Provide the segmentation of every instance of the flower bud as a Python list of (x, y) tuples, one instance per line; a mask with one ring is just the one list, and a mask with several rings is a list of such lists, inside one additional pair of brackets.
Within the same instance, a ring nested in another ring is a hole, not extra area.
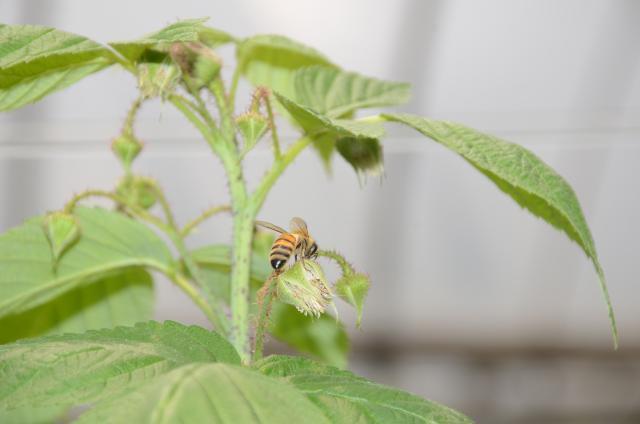
[(334, 287), (338, 296), (342, 299), (356, 308), (357, 312), (357, 320), (356, 325), (360, 327), (364, 302), (370, 285), (369, 277), (363, 274), (356, 273), (354, 274), (344, 275), (336, 282)]
[(146, 62), (138, 65), (138, 85), (143, 98), (162, 97), (167, 93), (173, 90), (179, 81), (179, 71), (174, 64)]
[(178, 65), (183, 74), (186, 83), (192, 88), (197, 90), (211, 83), (219, 74), (222, 64), (221, 60), (215, 52), (202, 43), (196, 42), (188, 43), (176, 43), (171, 46), (170, 51), (170, 55), (175, 63)]
[(157, 199), (155, 186), (157, 185), (154, 180), (150, 178), (134, 175), (132, 176), (127, 176), (121, 180), (116, 189), (116, 193), (126, 199), (128, 203), (144, 209), (149, 209), (156, 203)]
[(243, 155), (249, 152), (265, 134), (269, 126), (268, 120), (263, 116), (256, 112), (251, 111), (241, 115), (236, 118), (236, 123), (239, 131), (244, 141), (244, 145), (242, 155)]
[(332, 295), (323, 272), (318, 264), (310, 260), (299, 261), (292, 267), (277, 277), (277, 297), (281, 302), (293, 305), (297, 310), (305, 315), (311, 315), (318, 317), (325, 312), (326, 308), (332, 300)]
[(51, 248), (54, 264), (55, 267), (64, 252), (80, 238), (80, 226), (75, 216), (65, 212), (59, 211), (47, 214), (44, 219), (43, 224), (43, 228), (47, 239)]
[(382, 148), (378, 139), (372, 138), (361, 138), (347, 137), (338, 139), (336, 143), (336, 147), (338, 151), (352, 166), (359, 174), (363, 173), (367, 174), (380, 175), (383, 171), (383, 159)]
[(141, 142), (131, 134), (122, 134), (114, 139), (111, 145), (112, 150), (121, 162), (126, 168), (129, 168), (131, 164), (140, 152), (143, 146)]

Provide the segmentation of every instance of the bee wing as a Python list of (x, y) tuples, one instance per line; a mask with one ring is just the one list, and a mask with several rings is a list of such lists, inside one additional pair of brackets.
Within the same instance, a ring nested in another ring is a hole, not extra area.
[(261, 221), (257, 220), (256, 222), (255, 220), (255, 225), (258, 226), (272, 230), (279, 233), (287, 233), (287, 231), (276, 225), (265, 221)]
[(306, 236), (308, 236), (309, 235), (307, 225), (305, 221), (302, 218), (298, 217), (293, 217), (290, 222), (290, 226), (291, 232), (295, 232), (300, 233)]

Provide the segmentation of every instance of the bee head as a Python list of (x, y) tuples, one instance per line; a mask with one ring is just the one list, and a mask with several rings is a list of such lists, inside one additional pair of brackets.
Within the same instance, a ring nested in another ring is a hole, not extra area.
[(309, 243), (305, 253), (306, 258), (317, 258), (317, 254), (318, 246), (316, 242), (312, 239), (309, 239), (310, 243)]

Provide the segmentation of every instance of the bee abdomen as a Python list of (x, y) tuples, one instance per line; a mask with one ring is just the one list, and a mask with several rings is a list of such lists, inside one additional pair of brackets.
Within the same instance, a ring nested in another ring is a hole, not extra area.
[(273, 269), (278, 270), (283, 267), (285, 263), (289, 260), (295, 246), (295, 237), (290, 234), (283, 234), (275, 241), (272, 247), (270, 254), (270, 262)]

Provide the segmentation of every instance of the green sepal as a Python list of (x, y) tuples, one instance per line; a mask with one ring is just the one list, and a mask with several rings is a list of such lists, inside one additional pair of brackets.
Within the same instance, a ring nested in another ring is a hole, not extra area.
[(112, 150), (118, 158), (125, 168), (129, 168), (142, 149), (143, 145), (136, 137), (131, 134), (125, 134), (123, 133), (114, 139), (111, 145)]
[(384, 172), (382, 147), (378, 139), (372, 138), (366, 138), (344, 137), (338, 139), (336, 143), (336, 147), (341, 156), (350, 164), (358, 174), (379, 176)]
[(362, 313), (364, 304), (370, 285), (370, 280), (367, 275), (356, 273), (357, 274), (346, 275), (342, 276), (335, 284), (334, 288), (338, 296), (342, 299), (356, 308), (357, 314), (357, 327), (361, 327)]
[(268, 119), (256, 112), (250, 111), (236, 117), (236, 123), (237, 127), (244, 141), (242, 155), (247, 154), (258, 142), (264, 135), (269, 127)]
[(48, 214), (43, 221), (43, 228), (51, 249), (54, 265), (55, 266), (63, 253), (79, 239), (80, 235), (80, 226), (75, 216), (69, 213), (61, 211), (57, 211)]
[(156, 186), (156, 182), (151, 178), (134, 175), (130, 175), (122, 179), (116, 188), (116, 193), (126, 199), (128, 204), (134, 205), (144, 209), (149, 209), (157, 202)]

